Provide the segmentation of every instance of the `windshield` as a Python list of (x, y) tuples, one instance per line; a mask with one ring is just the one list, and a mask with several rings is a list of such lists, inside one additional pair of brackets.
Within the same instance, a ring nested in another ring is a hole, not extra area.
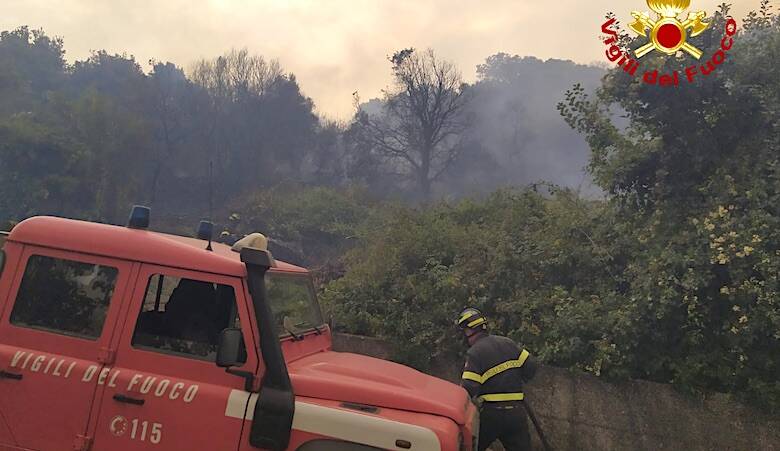
[(323, 324), (322, 315), (314, 291), (312, 284), (308, 276), (295, 276), (266, 273), (266, 282), (267, 299), (273, 314), (275, 323), (280, 336), (293, 335), (317, 328)]

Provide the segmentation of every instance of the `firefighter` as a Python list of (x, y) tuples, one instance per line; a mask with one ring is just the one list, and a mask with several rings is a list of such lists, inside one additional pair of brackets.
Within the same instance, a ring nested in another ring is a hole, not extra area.
[(523, 384), (531, 379), (536, 371), (536, 364), (527, 351), (508, 338), (488, 333), (486, 317), (476, 308), (467, 308), (461, 312), (456, 324), (463, 330), (470, 347), (467, 353), (461, 384), (480, 407), (480, 420), (479, 451), (485, 451), (495, 440), (500, 440), (506, 451), (525, 451), (531, 449), (526, 410), (522, 403), (524, 398)]

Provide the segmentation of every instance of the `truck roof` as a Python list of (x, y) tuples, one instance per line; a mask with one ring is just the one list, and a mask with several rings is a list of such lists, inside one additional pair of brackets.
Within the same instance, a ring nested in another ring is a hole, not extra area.
[[(239, 253), (232, 251), (229, 246), (218, 243), (212, 243), (213, 251), (206, 250), (206, 241), (151, 231), (55, 217), (40, 216), (25, 220), (15, 226), (7, 238), (8, 242), (14, 242), (146, 263), (212, 273), (242, 277), (246, 276), (246, 267), (240, 260)], [(277, 260), (270, 272), (295, 273), (304, 274), (308, 273), (307, 269)]]

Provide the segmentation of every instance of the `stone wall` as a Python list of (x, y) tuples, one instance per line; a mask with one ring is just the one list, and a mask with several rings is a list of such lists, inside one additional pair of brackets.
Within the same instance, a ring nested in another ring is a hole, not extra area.
[[(553, 449), (557, 451), (617, 450), (636, 451), (710, 451), (763, 451), (780, 450), (780, 417), (770, 417), (738, 403), (728, 395), (714, 394), (702, 399), (695, 399), (678, 393), (671, 386), (643, 381), (633, 381), (617, 384), (608, 383), (594, 376), (552, 367), (541, 367), (535, 379), (526, 388), (527, 402), (536, 414)], [(390, 355), (389, 349), (382, 340), (338, 334), (334, 338), (334, 350), (352, 352), (386, 358)], [(453, 381), (461, 364), (454, 361), (451, 366), (443, 365), (436, 375)], [(537, 450), (541, 450), (537, 435), (532, 432)]]
[(681, 394), (668, 385), (639, 381), (632, 381), (619, 384), (607, 383), (594, 376), (545, 366), (526, 389), (531, 407), (535, 411), (552, 446), (557, 450), (667, 450), (672, 451), (717, 450), (721, 451), (780, 450), (780, 418), (770, 418), (731, 399), (728, 395), (714, 394), (702, 399), (695, 399)]

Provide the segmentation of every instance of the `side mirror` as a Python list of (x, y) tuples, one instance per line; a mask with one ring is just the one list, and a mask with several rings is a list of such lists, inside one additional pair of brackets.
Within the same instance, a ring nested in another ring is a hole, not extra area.
[(227, 368), (237, 366), (246, 360), (244, 349), (244, 358), (242, 359), (243, 336), (240, 329), (234, 328), (227, 328), (222, 331), (219, 338), (216, 360), (217, 366)]
[(255, 375), (251, 372), (233, 369), (232, 367), (241, 365), (246, 362), (247, 358), (246, 350), (241, 330), (237, 328), (227, 328), (222, 331), (219, 338), (216, 360), (216, 366), (225, 368), (226, 373), (244, 378), (245, 382), (244, 391), (252, 391), (255, 380)]

